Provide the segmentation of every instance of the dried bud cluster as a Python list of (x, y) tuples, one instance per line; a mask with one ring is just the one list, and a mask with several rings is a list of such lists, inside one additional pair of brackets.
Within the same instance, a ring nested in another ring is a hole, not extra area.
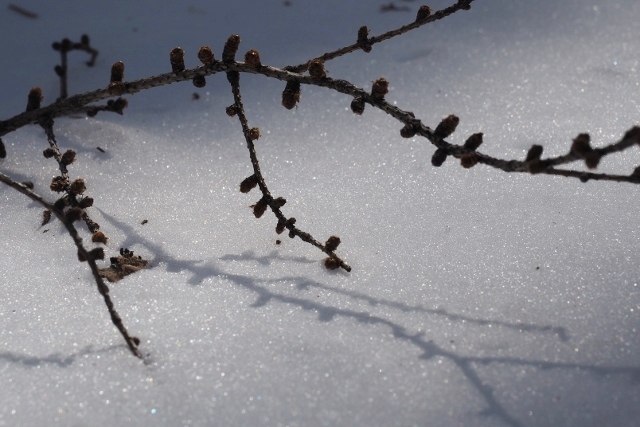
[(327, 257), (324, 261), (324, 265), (326, 269), (333, 270), (334, 270), (340, 267), (340, 262), (336, 257), (332, 256), (331, 257)]
[(372, 48), (372, 45), (368, 37), (369, 31), (367, 26), (363, 26), (359, 28), (357, 38), (357, 43), (363, 51), (367, 53), (371, 52)]
[(240, 185), (240, 192), (244, 193), (248, 193), (249, 192), (258, 185), (258, 177), (254, 174), (253, 174), (242, 181)]
[(28, 101), (26, 111), (32, 111), (40, 108), (42, 99), (43, 101), (43, 96), (41, 88), (36, 86), (31, 89), (28, 95)]
[(316, 80), (320, 80), (326, 78), (326, 70), (322, 61), (318, 59), (313, 59), (315, 60), (310, 61), (308, 67), (309, 74), (312, 78)]
[(223, 49), (222, 58), (223, 62), (233, 62), (239, 46), (241, 40), (239, 35), (233, 33), (226, 41)]
[(293, 109), (299, 101), (301, 92), (300, 87), (300, 83), (296, 81), (288, 81), (284, 90), (282, 94), (282, 105), (287, 109)]
[(92, 242), (97, 243), (105, 244), (106, 245), (108, 241), (108, 237), (102, 232), (100, 231), (96, 231), (92, 236)]
[(86, 190), (86, 185), (84, 179), (80, 178), (78, 178), (71, 183), (69, 187), (69, 192), (73, 194), (79, 195), (83, 194)]
[(212, 65), (215, 61), (214, 53), (213, 52), (209, 46), (202, 46), (199, 50), (197, 55), (199, 60), (206, 66), (208, 66)]
[(327, 251), (331, 252), (335, 251), (341, 242), (340, 238), (337, 236), (333, 235), (329, 237), (325, 243), (325, 247)]
[(416, 16), (415, 22), (422, 22), (429, 18), (431, 15), (432, 11), (430, 7), (425, 5), (419, 7), (419, 9)]
[(122, 81), (124, 77), (124, 71), (125, 67), (123, 61), (118, 61), (112, 65), (110, 83), (108, 88), (111, 95), (119, 96), (125, 93), (125, 86)]
[(459, 118), (452, 114), (443, 119), (438, 125), (434, 131), (434, 135), (439, 138), (446, 138), (454, 133), (459, 123)]
[(350, 106), (352, 111), (356, 114), (358, 115), (362, 115), (364, 111), (365, 107), (365, 100), (361, 97), (357, 97), (352, 100), (352, 101)]
[(57, 176), (52, 179), (50, 186), (50, 189), (55, 192), (62, 192), (66, 190), (68, 186), (68, 179), (62, 176)]
[(249, 139), (253, 141), (258, 140), (260, 137), (261, 136), (260, 131), (258, 127), (254, 127), (254, 128), (249, 129), (248, 134)]
[(259, 68), (262, 66), (259, 52), (256, 50), (252, 49), (245, 53), (245, 63), (249, 66), (255, 68)]
[(172, 71), (175, 73), (183, 71), (185, 69), (185, 65), (184, 61), (185, 51), (179, 47), (175, 47), (170, 52), (170, 62), (172, 67)]
[(234, 117), (237, 113), (237, 106), (234, 104), (227, 107), (226, 108), (226, 114), (230, 117)]
[(381, 77), (374, 82), (372, 86), (372, 90), (371, 93), (372, 97), (378, 100), (383, 100), (386, 94), (389, 92), (388, 87), (388, 81), (384, 78)]

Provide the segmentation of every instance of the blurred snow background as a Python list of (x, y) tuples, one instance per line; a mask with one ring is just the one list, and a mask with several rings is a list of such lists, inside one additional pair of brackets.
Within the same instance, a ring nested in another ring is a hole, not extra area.
[[(268, 215), (256, 221), (247, 206), (257, 201), (257, 193), (241, 194), (237, 185), (252, 172), (238, 121), (223, 114), (232, 99), (225, 76), (210, 77), (204, 90), (185, 83), (132, 95), (124, 117), (101, 113), (96, 119), (58, 118), (55, 128), (61, 148), (79, 152), (70, 176), (85, 178), (95, 204), (90, 213), (110, 238), (108, 256), (124, 246), (151, 260), (153, 267), (111, 286), (112, 297), (129, 330), (141, 339), (147, 365), (132, 357), (109, 318), (85, 264), (78, 263), (71, 240), (56, 221), (40, 228), (41, 208), (11, 189), (0, 186), (0, 425), (91, 425), (438, 426), (637, 426), (640, 419), (640, 294), (638, 261), (637, 186), (505, 173), (479, 166), (465, 171), (450, 158), (441, 169), (430, 166), (433, 147), (422, 138), (401, 139), (397, 122), (369, 106), (362, 117), (349, 112), (350, 99), (324, 89), (303, 87), (301, 104), (292, 112), (280, 107), (281, 82), (243, 75), (240, 79), (250, 124), (263, 132), (256, 148), (273, 195), (289, 200), (283, 211), (320, 240), (336, 233), (344, 241), (338, 251), (353, 268), (351, 274), (324, 270), (322, 253), (296, 239), (276, 245), (275, 219)], [(434, 126), (447, 114), (456, 113), (462, 121), (451, 141), (461, 143), (473, 132), (485, 132), (484, 152), (504, 158), (522, 158), (533, 143), (544, 144), (546, 156), (565, 153), (576, 134), (589, 131), (596, 146), (611, 143), (639, 121), (640, 4), (636, 1), (476, 0), (473, 8), (394, 40), (326, 64), (331, 76), (365, 87), (382, 75), (392, 83), (388, 99)], [(178, 45), (187, 51), (187, 66), (195, 66), (198, 47), (210, 44), (218, 58), (230, 33), (242, 35), (241, 51), (259, 49), (264, 63), (279, 66), (296, 64), (353, 41), (361, 24), (377, 34), (413, 20), (418, 2), (394, 2), (411, 11), (380, 13), (381, 2), (280, 0), (219, 2), (83, 1), (52, 2), (21, 0), (19, 6), (37, 13), (38, 19), (28, 19), (6, 8), (0, 11), (2, 120), (23, 111), (30, 87), (40, 85), (49, 104), (59, 95), (53, 67), (60, 62), (50, 43), (87, 33), (100, 54), (96, 68), (85, 68), (83, 53), (70, 54), (70, 90), (72, 94), (108, 85), (110, 64), (122, 59), (127, 81), (169, 71), (168, 51)], [(36, 191), (54, 200), (47, 186), (56, 172), (55, 163), (42, 157), (46, 142), (42, 130), (33, 125), (3, 137), (9, 153), (0, 170), (19, 180), (33, 180)], [(600, 170), (630, 173), (639, 163), (637, 148), (605, 159)], [(429, 6), (440, 9), (450, 2), (435, 0)]]

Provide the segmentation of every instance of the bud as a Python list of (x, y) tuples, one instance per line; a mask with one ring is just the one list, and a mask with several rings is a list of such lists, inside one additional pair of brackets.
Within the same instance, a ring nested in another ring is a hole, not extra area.
[(185, 68), (184, 58), (185, 52), (182, 48), (176, 47), (170, 51), (170, 62), (172, 67), (172, 71), (175, 73), (183, 71)]
[(579, 157), (584, 158), (584, 156), (593, 150), (590, 144), (590, 135), (586, 133), (582, 133), (577, 136), (573, 141), (570, 149), (573, 154)]
[(300, 100), (300, 83), (295, 81), (288, 81), (284, 90), (282, 94), (282, 105), (287, 109), (293, 109)]
[(334, 270), (340, 267), (340, 263), (337, 258), (333, 257), (329, 257), (325, 258), (324, 263), (325, 268), (330, 270)]
[(436, 167), (440, 167), (445, 161), (447, 157), (447, 153), (445, 149), (441, 148), (438, 148), (434, 153), (431, 160), (432, 165)]
[(258, 178), (255, 174), (246, 178), (241, 182), (240, 187), (240, 192), (245, 193), (247, 193), (257, 186), (258, 182)]
[(468, 138), (464, 144), (464, 148), (475, 151), (483, 142), (483, 133), (475, 133)]
[(208, 66), (212, 65), (215, 61), (214, 54), (210, 47), (206, 46), (202, 46), (199, 51), (198, 54), (198, 58), (204, 65)]
[(235, 104), (226, 107), (226, 114), (230, 117), (234, 117), (237, 113), (237, 108)]
[(420, 22), (424, 21), (429, 18), (432, 12), (431, 8), (429, 6), (423, 5), (424, 6), (420, 6), (419, 10), (418, 10), (415, 22)]
[(254, 216), (259, 219), (265, 212), (268, 206), (267, 202), (265, 198), (261, 198), (256, 204), (251, 206), (253, 209)]
[(460, 158), (462, 168), (470, 168), (476, 165), (478, 161), (477, 156), (475, 152), (464, 153)]
[(350, 106), (352, 111), (356, 114), (358, 115), (362, 115), (364, 111), (365, 107), (365, 102), (363, 98), (361, 97), (357, 97), (352, 100), (352, 101)]
[(525, 161), (526, 162), (530, 162), (535, 160), (539, 160), (543, 152), (543, 147), (540, 145), (533, 145), (529, 150), (526, 156)]
[(326, 70), (322, 61), (318, 59), (313, 59), (315, 60), (310, 61), (308, 66), (309, 74), (312, 78), (316, 80), (320, 80), (326, 78)]
[(459, 122), (459, 118), (452, 114), (443, 119), (436, 128), (434, 132), (434, 135), (439, 138), (446, 138), (452, 134), (455, 130)]
[(378, 100), (383, 100), (385, 95), (389, 92), (388, 87), (388, 82), (385, 78), (381, 78), (377, 79), (373, 84), (371, 93), (372, 97)]
[(262, 66), (259, 52), (256, 50), (249, 50), (245, 55), (245, 63), (249, 66), (255, 68), (259, 68)]
[(86, 191), (86, 187), (84, 179), (79, 178), (79, 179), (74, 180), (70, 185), (69, 191), (73, 193), (78, 195), (82, 194)]
[(202, 88), (206, 86), (206, 81), (205, 76), (200, 75), (196, 75), (192, 80), (193, 85), (197, 88)]
[(52, 179), (50, 186), (50, 189), (55, 192), (62, 192), (66, 189), (68, 184), (68, 180), (62, 176), (57, 176)]
[(31, 89), (28, 95), (28, 101), (26, 111), (32, 111), (40, 108), (41, 102), (43, 100), (43, 96), (41, 88), (36, 86)]
[(411, 138), (415, 136), (416, 132), (415, 128), (411, 125), (406, 125), (401, 129), (400, 133), (401, 137), (406, 138)]
[(279, 220), (276, 226), (276, 233), (279, 234), (283, 233), (286, 227), (286, 223), (282, 221)]
[(254, 141), (259, 139), (261, 135), (258, 127), (254, 127), (249, 130), (248, 135), (250, 140)]
[(369, 31), (367, 27), (368, 26), (363, 26), (359, 28), (358, 33), (357, 43), (363, 51), (367, 53), (371, 52), (372, 48), (371, 42), (369, 41), (368, 37)]
[(62, 155), (61, 159), (61, 163), (66, 166), (76, 161), (75, 155), (76, 157), (76, 153), (73, 149), (69, 149)]
[(235, 55), (238, 49), (241, 40), (239, 35), (235, 34), (232, 34), (225, 43), (222, 55), (222, 60), (225, 62), (233, 62), (235, 59)]
[(335, 251), (341, 242), (340, 238), (334, 235), (329, 237), (325, 243), (325, 249), (331, 252)]
[(83, 197), (79, 202), (79, 207), (83, 208), (87, 208), (92, 206), (94, 202), (94, 199), (90, 197)]
[(108, 237), (102, 232), (100, 231), (96, 231), (92, 236), (92, 242), (97, 243), (105, 244), (106, 245), (108, 241)]
[(64, 215), (66, 220), (69, 222), (72, 222), (81, 220), (84, 212), (83, 210), (77, 207), (72, 207), (68, 209), (67, 209)]

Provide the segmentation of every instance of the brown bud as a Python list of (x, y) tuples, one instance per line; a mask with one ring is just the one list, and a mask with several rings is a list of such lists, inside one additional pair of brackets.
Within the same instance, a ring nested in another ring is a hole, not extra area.
[(254, 127), (250, 129), (248, 133), (249, 139), (251, 139), (253, 141), (258, 140), (260, 137), (261, 136), (260, 131), (258, 127)]
[(245, 53), (245, 63), (249, 66), (254, 68), (258, 68), (262, 66), (259, 52), (256, 50), (252, 49)]
[(415, 127), (411, 125), (406, 125), (401, 129), (400, 133), (401, 137), (406, 138), (412, 138), (416, 133)]
[(340, 263), (338, 259), (332, 256), (333, 257), (329, 257), (325, 258), (324, 263), (325, 268), (330, 270), (334, 270), (339, 268), (340, 267)]
[(84, 179), (80, 178), (75, 180), (70, 184), (70, 186), (69, 191), (77, 195), (82, 194), (86, 191), (86, 187)]
[(434, 135), (439, 138), (446, 138), (452, 134), (455, 130), (459, 123), (459, 118), (452, 114), (445, 118), (439, 123), (434, 132)]
[(205, 76), (200, 75), (196, 75), (192, 80), (193, 85), (198, 88), (202, 88), (206, 86), (206, 81)]
[(226, 114), (230, 117), (234, 117), (237, 113), (237, 108), (235, 104), (227, 107), (226, 108)]
[(92, 242), (97, 243), (105, 244), (106, 245), (108, 241), (108, 237), (102, 232), (100, 231), (96, 231), (92, 236)]
[(384, 78), (381, 77), (374, 82), (372, 86), (372, 90), (371, 93), (372, 97), (378, 100), (383, 100), (385, 95), (389, 92), (388, 87), (388, 81)]
[(460, 158), (461, 166), (464, 168), (470, 168), (476, 165), (478, 161), (477, 156), (475, 152), (464, 153)]
[(286, 222), (287, 226), (293, 226), (296, 222), (297, 221), (296, 218), (292, 217), (288, 219), (287, 220)]
[(288, 234), (288, 237), (292, 239), (295, 238), (295, 234), (296, 235), (294, 231), (292, 230), (290, 230)]
[(265, 198), (261, 198), (256, 204), (251, 206), (253, 209), (254, 216), (259, 219), (265, 212), (268, 206), (267, 202)]
[(431, 160), (432, 165), (436, 167), (440, 167), (445, 161), (447, 157), (447, 153), (445, 149), (441, 148), (438, 148), (434, 153)]
[(287, 109), (293, 109), (300, 100), (300, 83), (295, 81), (288, 81), (284, 90), (282, 94), (282, 105)]
[(118, 61), (112, 65), (110, 82), (120, 82), (123, 80), (124, 76), (124, 71), (125, 67), (123, 62), (122, 61)]
[(212, 65), (215, 61), (214, 54), (210, 47), (206, 46), (202, 46), (199, 51), (198, 54), (198, 58), (203, 64), (207, 66)]
[(232, 34), (225, 43), (222, 55), (222, 60), (225, 62), (233, 62), (241, 40), (239, 35), (235, 34)]
[(43, 100), (43, 96), (41, 88), (36, 86), (31, 89), (28, 95), (28, 101), (26, 111), (32, 111), (40, 108), (41, 102)]
[(0, 158), (6, 158), (7, 155), (6, 148), (3, 141), (0, 138)]
[(364, 111), (365, 107), (365, 102), (363, 98), (361, 97), (357, 97), (352, 100), (352, 101), (350, 106), (352, 111), (356, 114), (358, 115), (362, 115)]
[(372, 45), (368, 38), (369, 31), (367, 27), (368, 26), (363, 26), (359, 28), (358, 33), (357, 43), (363, 51), (367, 53), (371, 52), (372, 48)]
[(255, 174), (246, 178), (241, 182), (240, 187), (240, 192), (245, 193), (247, 193), (257, 186), (258, 182), (258, 178)]
[(466, 140), (464, 144), (464, 148), (475, 151), (483, 142), (483, 133), (477, 133), (473, 134)]
[(64, 165), (68, 165), (72, 163), (76, 160), (75, 155), (76, 157), (76, 152), (72, 149), (68, 149), (61, 157), (61, 163)]
[(185, 52), (181, 47), (175, 47), (170, 52), (170, 62), (172, 67), (172, 71), (175, 73), (183, 71), (185, 68), (184, 58)]
[(310, 61), (308, 67), (309, 74), (313, 79), (318, 80), (326, 78), (326, 70), (322, 61), (318, 59), (313, 59), (315, 60)]
[(539, 160), (543, 152), (543, 147), (540, 145), (533, 145), (529, 150), (526, 156), (525, 161), (526, 162), (530, 162), (535, 160)]
[(276, 226), (276, 233), (279, 234), (283, 233), (286, 227), (286, 223), (282, 221), (279, 220)]
[(77, 207), (72, 207), (68, 209), (67, 209), (64, 215), (66, 220), (70, 222), (78, 221), (81, 220), (84, 212), (83, 210)]
[(325, 249), (331, 252), (335, 251), (341, 242), (340, 238), (334, 235), (333, 235), (329, 237), (325, 243)]
[(630, 140), (635, 141), (636, 144), (640, 145), (640, 126), (634, 126), (626, 132), (623, 138), (623, 140)]
[(596, 169), (602, 156), (601, 155), (599, 151), (593, 150), (585, 155), (584, 158), (586, 166), (590, 169)]
[(284, 206), (286, 203), (287, 202), (285, 198), (281, 197), (279, 197), (275, 199), (274, 198), (273, 203), (274, 205), (279, 208)]
[(55, 154), (55, 150), (52, 148), (48, 148), (43, 151), (44, 158), (50, 158), (54, 156)]
[(582, 158), (593, 150), (590, 144), (590, 136), (586, 133), (582, 133), (577, 136), (573, 141), (571, 147), (571, 153), (572, 153)]
[(418, 10), (415, 22), (421, 22), (427, 19), (431, 15), (432, 11), (430, 7), (425, 5), (421, 6), (420, 6), (419, 10)]
[(83, 197), (79, 202), (79, 207), (83, 208), (87, 208), (92, 206), (94, 202), (94, 199), (90, 197)]
[(66, 189), (68, 184), (68, 180), (65, 177), (61, 176), (57, 176), (52, 179), (50, 186), (50, 189), (55, 192), (62, 192)]

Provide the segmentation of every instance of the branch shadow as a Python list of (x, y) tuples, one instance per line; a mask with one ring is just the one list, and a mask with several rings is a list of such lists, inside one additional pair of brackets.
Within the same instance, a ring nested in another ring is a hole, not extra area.
[(54, 353), (44, 357), (32, 356), (10, 352), (0, 352), (0, 359), (13, 364), (21, 365), (27, 368), (36, 368), (42, 365), (52, 365), (64, 368), (73, 365), (77, 359), (85, 355), (107, 353), (117, 349), (126, 349), (126, 345), (114, 345), (97, 350), (94, 350), (93, 345), (88, 345), (78, 352), (65, 356), (64, 356), (59, 353)]
[[(349, 291), (316, 282), (301, 276), (288, 276), (271, 279), (261, 279), (245, 275), (228, 273), (212, 261), (202, 260), (180, 260), (170, 255), (159, 246), (144, 239), (132, 228), (103, 213), (104, 217), (128, 233), (127, 244), (141, 244), (155, 255), (155, 260), (165, 263), (169, 272), (189, 271), (193, 274), (188, 280), (189, 284), (200, 284), (205, 278), (216, 277), (228, 280), (245, 290), (255, 294), (256, 298), (250, 307), (259, 308), (271, 304), (283, 304), (290, 305), (315, 314), (320, 322), (329, 322), (341, 317), (366, 325), (386, 326), (390, 330), (394, 339), (408, 343), (420, 350), (419, 359), (425, 361), (441, 358), (451, 361), (483, 399), (485, 407), (478, 415), (494, 417), (506, 426), (519, 427), (524, 424), (510, 413), (498, 398), (488, 380), (483, 380), (475, 366), (495, 364), (511, 366), (523, 366), (544, 370), (579, 370), (602, 377), (613, 376), (627, 376), (630, 381), (640, 383), (640, 366), (609, 366), (559, 362), (511, 357), (485, 357), (467, 356), (446, 349), (426, 338), (423, 332), (412, 332), (399, 323), (381, 316), (327, 305), (314, 300), (282, 293), (268, 289), (268, 285), (285, 282), (294, 283), (298, 291), (314, 288), (334, 292), (349, 298), (366, 302), (372, 306), (385, 306), (401, 312), (416, 312), (481, 326), (497, 326), (522, 332), (552, 335), (563, 342), (570, 341), (569, 332), (564, 327), (476, 318), (449, 312), (443, 308), (431, 309), (418, 305), (411, 305), (391, 300), (375, 298), (360, 292)], [(255, 261), (267, 265), (275, 259), (282, 259), (277, 255), (257, 256), (251, 250), (238, 255), (226, 255), (218, 259), (222, 261)], [(295, 258), (291, 259), (281, 258), (290, 262), (308, 262), (303, 259)]]

